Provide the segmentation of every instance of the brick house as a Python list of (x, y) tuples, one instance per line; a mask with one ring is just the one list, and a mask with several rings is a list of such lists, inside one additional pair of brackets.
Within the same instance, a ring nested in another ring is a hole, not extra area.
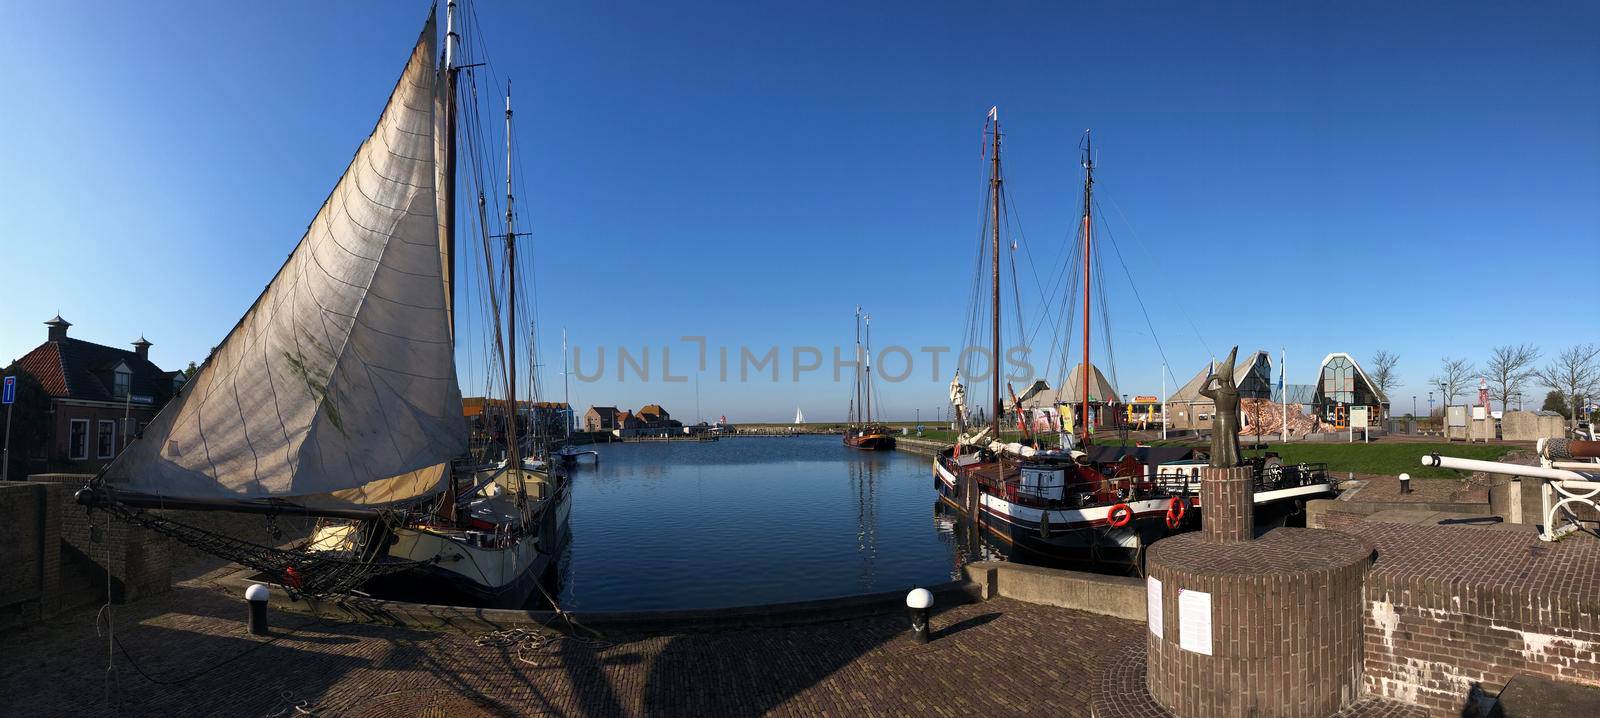
[(611, 431), (617, 428), (618, 409), (614, 406), (591, 406), (584, 416), (583, 427), (585, 431)]
[(20, 370), (36, 378), (50, 397), (50, 436), (44, 446), (13, 447), (35, 464), (50, 468), (70, 468), (80, 471), (94, 471), (103, 467), (134, 438), (176, 392), (184, 380), (182, 372), (166, 372), (149, 361), (147, 352), (152, 344), (142, 338), (132, 343), (132, 351), (101, 345), (66, 336), (70, 323), (58, 316), (45, 323), (48, 328), (47, 340), (14, 362), (5, 373)]
[(667, 422), (671, 422), (671, 416), (660, 404), (648, 404), (640, 409), (637, 414), (646, 424), (654, 427), (663, 426), (667, 426)]

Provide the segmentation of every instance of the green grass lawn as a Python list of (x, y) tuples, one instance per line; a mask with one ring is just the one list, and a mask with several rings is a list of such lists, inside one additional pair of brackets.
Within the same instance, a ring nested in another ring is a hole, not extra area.
[(1327, 463), (1330, 473), (1341, 474), (1348, 472), (1390, 475), (1406, 473), (1418, 478), (1463, 478), (1470, 472), (1422, 466), (1420, 460), (1422, 456), (1433, 453), (1451, 457), (1482, 460), (1497, 460), (1515, 447), (1499, 445), (1432, 443), (1398, 443), (1347, 444), (1304, 444), (1272, 445), (1272, 450), (1278, 451), (1286, 463), (1313, 462)]

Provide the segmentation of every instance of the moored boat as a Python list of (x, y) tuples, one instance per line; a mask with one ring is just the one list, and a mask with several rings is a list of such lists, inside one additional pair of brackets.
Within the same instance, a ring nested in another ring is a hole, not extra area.
[[(1085, 172), (1077, 252), (1082, 265), (1082, 360), (1071, 376), (1077, 380), (1076, 395), (1061, 410), (1055, 445), (1029, 429), (1022, 403), (1011, 393), (1010, 408), (1018, 415), (1018, 439), (1009, 442), (1002, 436), (1002, 417), (1006, 415), (998, 362), (991, 362), (988, 426), (972, 423), (959, 368), (950, 388), (950, 399), (960, 438), (935, 457), (933, 468), (939, 499), (1015, 551), (1054, 561), (1137, 565), (1146, 546), (1165, 536), (1199, 526), (1199, 471), (1189, 472), (1185, 463), (1198, 458), (1191, 449), (1097, 443), (1096, 426), (1104, 424), (1116, 395), (1090, 362), (1091, 284), (1095, 279), (1094, 154), (1086, 132), (1081, 161)], [(1001, 342), (1001, 287), (1002, 217), (1006, 208), (1001, 161), (1001, 135), (997, 109), (990, 109), (990, 175), (986, 251), (991, 265), (978, 270), (991, 279), (990, 291), (973, 293), (990, 304), (989, 357), (1007, 357)], [(1283, 521), (1307, 499), (1333, 493), (1324, 470), (1268, 468), (1265, 459), (1257, 465), (1259, 526)], [(1232, 356), (1226, 368), (1210, 379), (1220, 386), (1232, 383)]]
[[(875, 394), (871, 370), (870, 315), (864, 315), (858, 305), (856, 309), (856, 357), (852, 396), (850, 400), (847, 421), (843, 436), (843, 444), (849, 447), (866, 450), (893, 450), (897, 443), (889, 428), (874, 419), (872, 410)], [(863, 327), (865, 327), (865, 339), (863, 339)]]
[[(516, 260), (508, 148), (505, 242), (506, 321), (513, 340), (501, 342), (500, 296), (487, 297), (494, 314), (495, 368), (502, 372), (506, 396), (504, 462), (464, 461), (469, 444), (454, 356), (457, 337), (455, 302), (456, 91), (459, 63), (454, 1), (449, 1), (442, 66), (432, 11), (375, 126), (283, 265), (254, 304), (178, 394), (119, 456), (79, 494), (79, 501), (259, 571), (295, 594), (328, 595), (398, 587), (424, 589), (477, 604), (519, 605), (533, 588), (531, 580), (559, 555), (571, 496), (566, 476), (525, 454), (517, 437), (516, 366)], [(261, 546), (184, 523), (150, 508), (176, 508), (266, 515), (318, 519), (310, 540), (295, 546)], [(511, 112), (508, 92), (505, 117), (509, 144)]]

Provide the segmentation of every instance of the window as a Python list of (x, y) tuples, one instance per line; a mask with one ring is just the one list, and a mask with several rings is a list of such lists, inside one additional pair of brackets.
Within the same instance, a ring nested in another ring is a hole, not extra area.
[(120, 399), (125, 398), (129, 396), (131, 385), (131, 372), (127, 369), (126, 365), (119, 364), (114, 373), (114, 378), (113, 397)]
[(112, 420), (98, 420), (97, 459), (109, 459), (114, 457), (116, 451), (115, 446), (116, 422)]
[(68, 454), (68, 460), (87, 460), (87, 437), (89, 429), (89, 421), (82, 419), (72, 419), (70, 423)]

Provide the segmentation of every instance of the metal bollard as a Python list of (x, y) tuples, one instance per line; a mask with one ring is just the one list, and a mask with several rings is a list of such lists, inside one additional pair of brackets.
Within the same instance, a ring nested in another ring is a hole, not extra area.
[(922, 588), (915, 588), (907, 594), (906, 602), (910, 615), (913, 638), (917, 643), (928, 643), (930, 639), (930, 611), (933, 604), (933, 596), (929, 590)]
[(269, 635), (266, 616), (269, 596), (269, 589), (265, 584), (256, 583), (247, 588), (245, 595), (249, 608), (248, 631), (254, 635)]
[(1408, 494), (1412, 492), (1410, 481), (1412, 481), (1408, 473), (1402, 473), (1398, 476), (1400, 488), (1400, 493), (1404, 494)]

